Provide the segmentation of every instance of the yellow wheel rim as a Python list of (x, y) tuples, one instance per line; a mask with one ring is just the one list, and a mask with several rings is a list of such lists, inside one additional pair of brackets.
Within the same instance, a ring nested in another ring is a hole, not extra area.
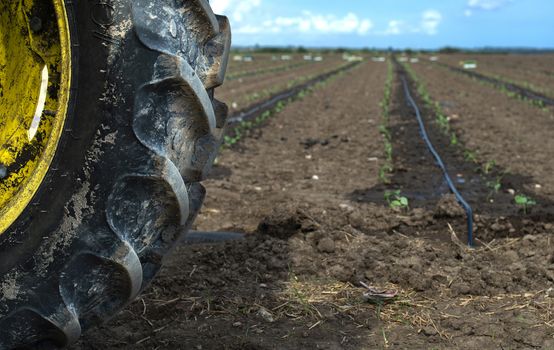
[(0, 0), (0, 234), (4, 233), (29, 204), (43, 181), (54, 157), (62, 133), (67, 111), (69, 97), (71, 74), (71, 56), (69, 26), (63, 0)]

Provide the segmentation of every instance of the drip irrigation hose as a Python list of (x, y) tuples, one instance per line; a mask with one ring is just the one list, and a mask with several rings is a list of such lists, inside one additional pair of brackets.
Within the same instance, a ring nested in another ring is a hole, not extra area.
[(497, 78), (478, 73), (473, 71), (469, 71), (456, 67), (451, 66), (447, 64), (437, 62), (438, 65), (448, 69), (454, 72), (466, 75), (470, 77), (478, 79), (492, 84), (497, 87), (504, 88), (507, 90), (517, 94), (521, 97), (529, 99), (541, 103), (542, 106), (554, 106), (554, 99), (548, 97), (540, 93), (513, 83), (508, 82)]
[(279, 93), (262, 102), (258, 103), (253, 106), (235, 113), (228, 118), (228, 125), (236, 124), (242, 122), (243, 120), (247, 120), (272, 108), (280, 102), (294, 96), (301, 91), (337, 74), (355, 67), (355, 66), (359, 65), (359, 62), (355, 62), (341, 66), (329, 72), (320, 75), (300, 85), (294, 86)]
[(410, 93), (406, 78), (403, 76), (401, 77), (406, 97), (409, 103), (414, 110), (418, 121), (421, 135), (431, 153), (435, 159), (437, 164), (441, 169), (445, 179), (451, 191), (455, 196), (460, 205), (464, 208), (467, 218), (468, 244), (470, 247), (474, 247), (473, 230), (473, 211), (471, 207), (463, 197), (454, 184), (448, 172), (445, 164), (429, 139), (419, 108)]
[(245, 233), (227, 232), (206, 232), (190, 231), (184, 238), (182, 242), (183, 244), (188, 245), (208, 244), (215, 243), (221, 243), (233, 241), (239, 241), (245, 239)]

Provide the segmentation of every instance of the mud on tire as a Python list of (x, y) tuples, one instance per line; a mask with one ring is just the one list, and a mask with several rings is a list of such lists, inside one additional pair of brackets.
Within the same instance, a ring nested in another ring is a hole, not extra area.
[(227, 112), (226, 106), (213, 98), (214, 88), (222, 84), (230, 47), (230, 29), (227, 19), (213, 14), (206, 0), (91, 0), (65, 2), (70, 23), (73, 67), (70, 109), (54, 162), (32, 203), (0, 239), (0, 349), (25, 348), (41, 349), (62, 348), (77, 340), (83, 331), (109, 318), (135, 298), (149, 283), (161, 266), (163, 258), (192, 223), (202, 203), (205, 191), (199, 183), (207, 174), (219, 146)]

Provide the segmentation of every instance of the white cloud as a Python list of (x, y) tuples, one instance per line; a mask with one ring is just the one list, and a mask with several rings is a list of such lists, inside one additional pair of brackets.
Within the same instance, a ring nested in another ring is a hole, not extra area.
[(368, 19), (362, 19), (353, 13), (349, 13), (343, 17), (337, 17), (334, 15), (315, 14), (308, 11), (304, 11), (301, 16), (291, 17), (278, 17), (273, 20), (268, 20), (262, 23), (262, 27), (258, 29), (260, 32), (264, 31), (279, 32), (283, 31), (303, 33), (336, 33), (340, 34), (351, 33), (356, 33), (362, 35), (366, 35), (373, 27), (372, 21)]
[(380, 34), (387, 35), (399, 35), (405, 32), (405, 25), (403, 21), (397, 20), (390, 20), (388, 24), (387, 29), (383, 32)]
[(233, 32), (237, 34), (256, 34), (261, 33), (263, 28), (256, 26), (248, 25), (244, 25), (236, 29), (233, 29)]
[(212, 0), (210, 3), (211, 6), (214, 12), (218, 14), (222, 14), (226, 12), (226, 11), (229, 7), (231, 3), (231, 0)]
[(423, 13), (422, 17), (421, 28), (424, 32), (430, 35), (436, 35), (438, 27), (442, 21), (442, 17), (441, 13), (435, 10), (428, 10)]
[(434, 35), (438, 33), (438, 27), (442, 22), (443, 18), (441, 13), (435, 10), (427, 10), (422, 13), (420, 23), (416, 25), (408, 23), (404, 21), (395, 19), (389, 21), (385, 30), (377, 32), (377, 34), (382, 35), (399, 35), (413, 33), (421, 33), (429, 35)]
[[(233, 25), (233, 32), (237, 34), (251, 35), (258, 34), (274, 34), (278, 33), (287, 34), (356, 34), (361, 36), (372, 35), (400, 35), (410, 33), (417, 33), (429, 35), (434, 35), (438, 33), (438, 29), (443, 20), (442, 14), (436, 10), (430, 9), (423, 12), (419, 23), (411, 23), (396, 19), (389, 20), (386, 29), (379, 31), (374, 30), (374, 24), (370, 19), (361, 17), (354, 12), (350, 12), (343, 16), (338, 16), (334, 14), (328, 14), (314, 13), (310, 11), (303, 11), (295, 16), (277, 16), (266, 19), (260, 18), (263, 8), (262, 0), (212, 0), (211, 4), (215, 12), (229, 16)], [(471, 3), (485, 0), (467, 0)], [(503, 1), (501, 0), (486, 0), (490, 1)]]
[(215, 13), (224, 14), (230, 17), (232, 21), (237, 22), (242, 22), (247, 15), (255, 8), (260, 7), (262, 0), (213, 0), (210, 4)]
[(494, 10), (502, 7), (506, 5), (512, 1), (510, 0), (468, 0), (468, 2), (467, 6), (470, 8), (485, 10)]
[(367, 19), (363, 19), (365, 20), (362, 20), (358, 28), (358, 33), (363, 35), (364, 34), (368, 33), (372, 28), (373, 27), (373, 23), (369, 20)]

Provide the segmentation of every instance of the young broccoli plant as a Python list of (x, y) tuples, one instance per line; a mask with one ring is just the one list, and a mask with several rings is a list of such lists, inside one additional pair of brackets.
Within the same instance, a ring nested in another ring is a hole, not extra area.
[(483, 170), (484, 174), (490, 174), (496, 165), (496, 164), (495, 160), (491, 160), (489, 161), (483, 165)]
[(389, 190), (384, 192), (384, 198), (388, 204), (390, 208), (395, 209), (407, 209), (409, 206), (409, 201), (407, 197), (401, 195), (401, 191), (399, 190)]
[(529, 209), (537, 204), (536, 201), (531, 198), (524, 195), (516, 195), (514, 199), (516, 204), (517, 205), (522, 208), (523, 211), (525, 215), (527, 214)]
[(487, 187), (489, 187), (491, 191), (492, 192), (488, 195), (490, 196), (491, 195), (499, 192), (502, 186), (502, 176), (497, 176), (494, 181), (489, 181), (486, 183)]

